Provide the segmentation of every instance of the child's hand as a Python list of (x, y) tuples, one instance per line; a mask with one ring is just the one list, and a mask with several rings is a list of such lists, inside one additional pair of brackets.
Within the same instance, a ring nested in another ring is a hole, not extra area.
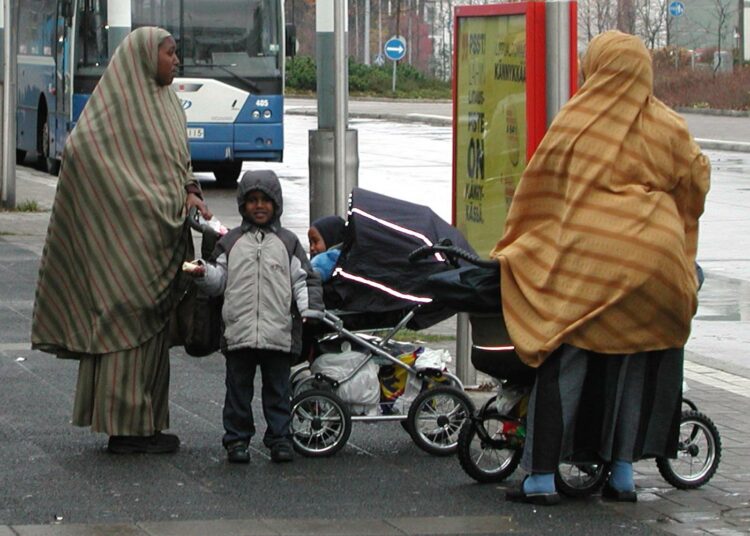
[(182, 270), (187, 273), (191, 276), (196, 278), (205, 276), (206, 270), (205, 266), (200, 260), (195, 260), (197, 261), (184, 262), (182, 266)]

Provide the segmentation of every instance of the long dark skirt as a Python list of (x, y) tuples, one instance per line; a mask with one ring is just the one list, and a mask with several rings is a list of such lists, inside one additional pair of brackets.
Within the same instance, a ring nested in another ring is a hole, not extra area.
[(560, 460), (607, 462), (615, 460), (632, 461), (652, 457), (676, 457), (682, 394), (684, 352), (681, 348), (627, 355), (600, 354), (565, 345), (550, 355), (539, 368), (528, 411), (527, 437), (521, 466), (528, 472), (547, 473), (555, 471)]

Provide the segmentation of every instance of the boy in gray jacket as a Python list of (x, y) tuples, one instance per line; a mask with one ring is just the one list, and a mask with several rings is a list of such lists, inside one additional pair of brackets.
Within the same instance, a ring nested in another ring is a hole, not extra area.
[(215, 261), (201, 263), (203, 269), (193, 272), (197, 284), (210, 296), (224, 295), (222, 313), (223, 325), (222, 350), (226, 359), (226, 396), (223, 411), (224, 436), (222, 441), (231, 463), (249, 463), (248, 444), (255, 431), (251, 404), (253, 397), (256, 368), (260, 366), (262, 378), (262, 404), (267, 427), (263, 442), (271, 451), (271, 459), (275, 462), (292, 461), (291, 432), (291, 407), (290, 367), (300, 354), (302, 323), (303, 319), (323, 309), (322, 291), (319, 278), (312, 269), (298, 238), (290, 231), (280, 226), (283, 203), (280, 182), (273, 171), (246, 171), (238, 185), (237, 198), (242, 224), (222, 237), (213, 254)]

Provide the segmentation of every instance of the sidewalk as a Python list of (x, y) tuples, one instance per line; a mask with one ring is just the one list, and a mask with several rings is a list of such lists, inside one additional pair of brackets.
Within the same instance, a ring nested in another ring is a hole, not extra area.
[[(750, 535), (750, 368), (688, 352), (685, 370), (689, 398), (716, 423), (722, 436), (723, 454), (719, 471), (705, 487), (691, 491), (676, 490), (662, 479), (653, 460), (637, 463), (638, 504), (607, 504), (594, 497), (543, 510), (502, 502), (503, 488), (517, 485), (520, 473), (500, 486), (475, 485), (452, 461), (420, 456), (396, 429), (383, 434), (365, 426), (341, 454), (327, 460), (297, 460), (291, 469), (274, 468), (262, 451), (254, 451), (249, 472), (227, 471), (217, 445), (223, 363), (213, 358), (199, 360), (178, 356), (174, 371), (174, 421), (186, 446), (174, 459), (141, 459), (116, 463), (100, 452), (99, 439), (69, 426), (70, 388), (75, 382), (75, 368), (28, 349), (28, 320), (36, 270), (50, 213), (0, 213), (0, 376), (3, 388), (0, 392), (0, 439), (5, 447), (0, 471), (0, 536), (137, 535), (163, 536), (216, 534), (241, 535), (317, 534), (380, 535), (443, 534), (627, 534)], [(22, 166), (18, 169), (17, 200), (36, 200), (44, 210), (50, 208), (57, 179)], [(44, 524), (7, 524), (11, 511), (21, 512), (33, 508), (47, 513)], [(440, 507), (411, 508), (411, 504), (434, 505), (442, 501), (435, 489), (448, 489), (451, 494)], [(454, 335), (456, 329), (448, 322), (435, 326), (434, 332)], [(198, 375), (208, 382), (205, 386), (192, 384)]]

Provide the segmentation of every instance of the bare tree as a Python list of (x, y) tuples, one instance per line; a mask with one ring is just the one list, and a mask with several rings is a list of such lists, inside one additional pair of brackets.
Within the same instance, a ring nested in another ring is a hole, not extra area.
[(635, 32), (635, 0), (617, 0), (617, 29), (623, 32), (634, 34)]
[(604, 31), (617, 28), (617, 5), (614, 0), (580, 0), (578, 6), (578, 18), (579, 36), (580, 44), (584, 45), (590, 41), (594, 36)]
[(636, 0), (635, 7), (635, 16), (636, 32), (644, 41), (649, 49), (653, 49), (663, 45), (666, 40), (667, 18), (667, 10), (668, 0)]
[(722, 69), (723, 57), (722, 50), (726, 50), (724, 45), (727, 43), (727, 37), (732, 35), (731, 21), (737, 16), (737, 3), (733, 0), (712, 0), (711, 5), (711, 16), (706, 20), (697, 21), (699, 26), (703, 29), (706, 34), (712, 35), (715, 40), (716, 46), (716, 54), (713, 69), (714, 73)]

